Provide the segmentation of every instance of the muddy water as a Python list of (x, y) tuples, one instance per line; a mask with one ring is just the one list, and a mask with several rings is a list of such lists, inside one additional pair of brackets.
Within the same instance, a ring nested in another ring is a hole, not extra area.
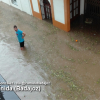
[[(19, 81), (23, 81), (27, 82), (32, 81), (32, 82), (37, 81), (47, 81), (51, 82), (51, 86), (43, 86), (42, 89), (41, 93), (35, 92), (31, 93), (27, 92), (17, 92), (18, 96), (23, 100), (36, 100), (41, 100), (39, 99), (46, 100), (99, 100), (100, 98), (100, 76), (99, 72), (100, 68), (100, 49), (99, 45), (100, 41), (98, 37), (98, 36), (93, 35), (95, 31), (86, 31), (82, 29), (75, 27), (72, 28), (72, 31), (67, 33), (55, 27), (47, 22), (43, 21), (28, 15), (27, 14), (5, 4), (1, 3), (0, 4), (0, 54), (1, 52), (0, 59), (0, 73), (7, 81), (11, 81), (15, 82)], [(26, 33), (25, 42), (25, 47), (26, 47), (25, 51), (20, 51), (19, 44), (18, 44), (16, 36), (13, 29), (13, 25), (15, 25), (15, 24), (22, 30)], [(76, 43), (75, 40), (79, 40)], [(89, 32), (93, 34), (88, 34)]]

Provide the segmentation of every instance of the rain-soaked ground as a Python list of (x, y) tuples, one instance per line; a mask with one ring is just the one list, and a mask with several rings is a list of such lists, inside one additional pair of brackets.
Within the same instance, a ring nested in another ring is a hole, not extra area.
[[(98, 27), (94, 27), (91, 25), (85, 25), (81, 27), (77, 23), (77, 22), (72, 23), (72, 28), (70, 32), (65, 32), (55, 27), (51, 24), (45, 21), (41, 20), (29, 15), (3, 3), (0, 3), (0, 74), (4, 77), (6, 81), (13, 82), (50, 82), (52, 83), (46, 86), (41, 86), (41, 92), (16, 92), (19, 97), (23, 100), (100, 100), (100, 44), (100, 35), (99, 31), (100, 32)], [(13, 27), (16, 23), (19, 29), (23, 30), (26, 34), (25, 41), (25, 45), (26, 49), (23, 51), (20, 50), (18, 41), (17, 40)], [(79, 40), (76, 43), (75, 40)]]

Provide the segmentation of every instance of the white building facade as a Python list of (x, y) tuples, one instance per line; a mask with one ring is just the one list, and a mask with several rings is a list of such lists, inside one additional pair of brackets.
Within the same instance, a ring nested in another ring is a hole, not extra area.
[(0, 0), (1, 1), (5, 3), (18, 9), (25, 12), (30, 15), (32, 15), (32, 9), (31, 11), (30, 1), (28, 0)]
[[(25, 12), (30, 15), (34, 15), (33, 16), (38, 18), (42, 20), (43, 19), (48, 19), (52, 20), (53, 25), (67, 32), (70, 31), (70, 24), (71, 20), (75, 19), (78, 16), (82, 14), (84, 14), (84, 0), (0, 0), (1, 1), (20, 10)], [(75, 7), (75, 8), (72, 7), (76, 6)]]

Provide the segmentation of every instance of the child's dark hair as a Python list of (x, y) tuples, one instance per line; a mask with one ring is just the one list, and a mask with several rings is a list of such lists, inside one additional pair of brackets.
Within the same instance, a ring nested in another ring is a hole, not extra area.
[(17, 28), (16, 24), (15, 26), (14, 24), (14, 28)]

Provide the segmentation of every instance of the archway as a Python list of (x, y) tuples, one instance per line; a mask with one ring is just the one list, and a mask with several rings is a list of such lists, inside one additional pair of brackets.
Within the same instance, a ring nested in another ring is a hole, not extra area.
[(40, 4), (41, 8), (42, 19), (48, 20), (52, 20), (51, 7), (50, 1), (48, 0), (40, 0)]

